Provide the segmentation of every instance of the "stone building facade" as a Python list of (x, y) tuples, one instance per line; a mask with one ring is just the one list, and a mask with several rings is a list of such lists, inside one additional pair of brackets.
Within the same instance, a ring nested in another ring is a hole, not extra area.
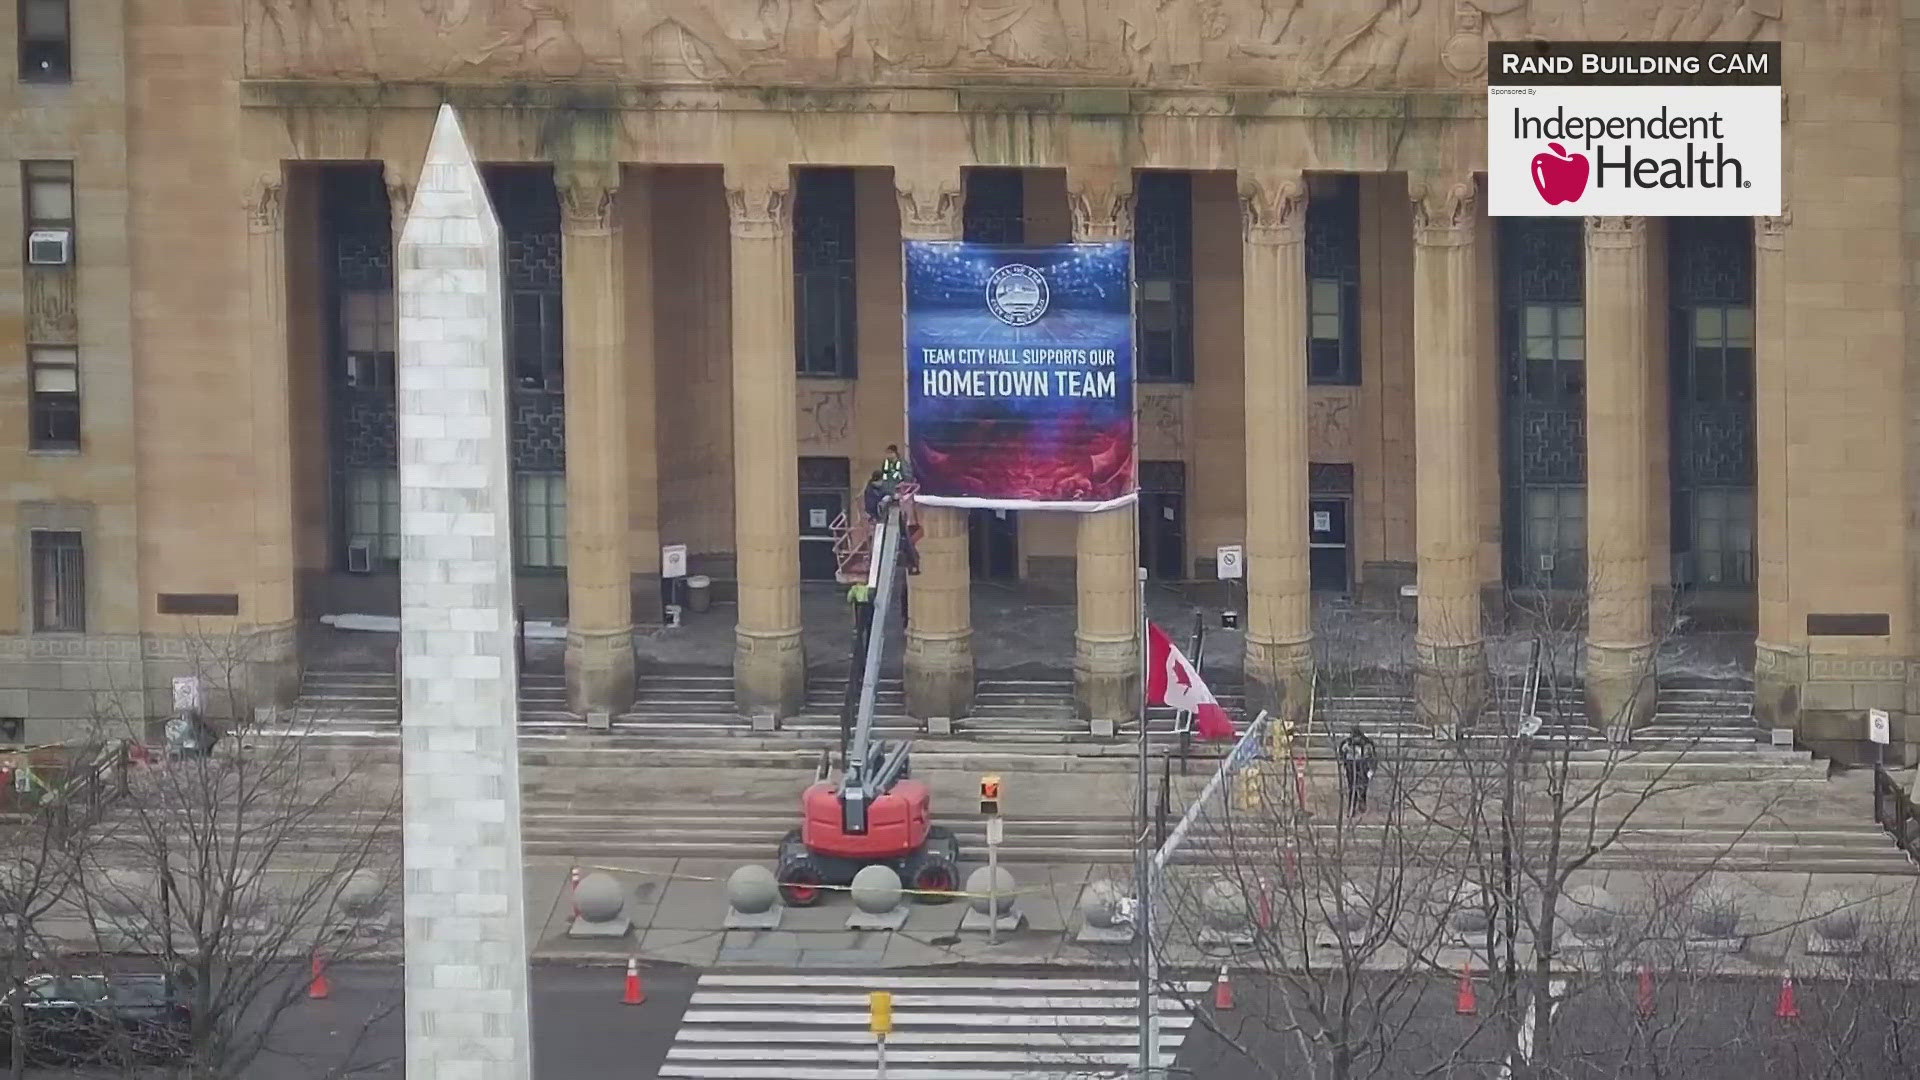
[[(635, 681), (631, 629), (655, 617), (661, 543), (680, 543), (739, 605), (735, 673), (743, 711), (794, 709), (803, 685), (801, 581), (831, 575), (819, 531), (901, 429), (900, 239), (1047, 240), (1131, 236), (1138, 246), (1142, 505), (1097, 515), (929, 513), (906, 665), (915, 712), (957, 715), (973, 688), (970, 579), (1072, 582), (1079, 608), (1073, 661), (1085, 710), (1111, 714), (1132, 699), (1131, 581), (1136, 551), (1157, 577), (1211, 579), (1217, 544), (1248, 545), (1248, 683), (1256, 702), (1290, 700), (1310, 655), (1313, 589), (1390, 599), (1418, 585), (1417, 656), (1432, 686), (1477, 664), (1484, 616), (1520, 590), (1587, 600), (1589, 696), (1607, 710), (1643, 708), (1638, 670), (1676, 597), (1696, 621), (1754, 634), (1761, 719), (1827, 743), (1855, 738), (1865, 709), (1920, 710), (1913, 618), (1919, 575), (1908, 281), (1916, 228), (1906, 136), (1920, 25), (1893, 1), (1365, 0), (1321, 6), (1250, 0), (18, 0), (0, 12), (19, 65), (0, 85), (8, 163), (1, 172), (0, 333), (0, 712), (38, 740), (111, 698), (123, 708), (213, 650), (258, 700), (285, 699), (297, 685), (304, 630), (325, 613), (397, 611), (391, 249), (440, 103), (460, 109), (507, 233), (518, 555), (533, 614), (565, 617), (570, 696), (576, 709), (623, 708)], [(1785, 214), (1765, 219), (1490, 219), (1483, 204), (1485, 44), (1527, 39), (1781, 40), (1786, 61)], [(64, 261), (29, 261), (30, 233), (66, 234)]]

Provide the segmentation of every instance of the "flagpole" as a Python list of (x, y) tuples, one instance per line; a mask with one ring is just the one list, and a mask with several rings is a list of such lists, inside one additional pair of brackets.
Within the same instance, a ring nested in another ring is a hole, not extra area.
[(1147, 570), (1138, 566), (1135, 593), (1137, 607), (1136, 630), (1138, 637), (1139, 677), (1138, 717), (1139, 723), (1138, 771), (1138, 797), (1140, 833), (1136, 841), (1138, 867), (1136, 873), (1136, 929), (1141, 945), (1139, 997), (1139, 1072), (1143, 1080), (1152, 1076), (1156, 1055), (1154, 992), (1156, 984), (1152, 932), (1152, 911), (1154, 864), (1147, 842), (1150, 829), (1148, 806), (1148, 660), (1150, 639), (1146, 600)]

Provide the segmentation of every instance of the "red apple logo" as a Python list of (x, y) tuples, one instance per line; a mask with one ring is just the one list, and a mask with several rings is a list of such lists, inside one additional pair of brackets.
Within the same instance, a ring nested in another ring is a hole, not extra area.
[(1582, 195), (1588, 182), (1590, 166), (1588, 158), (1582, 154), (1570, 154), (1559, 142), (1548, 143), (1551, 153), (1537, 154), (1532, 161), (1531, 176), (1536, 189), (1548, 205), (1576, 202)]

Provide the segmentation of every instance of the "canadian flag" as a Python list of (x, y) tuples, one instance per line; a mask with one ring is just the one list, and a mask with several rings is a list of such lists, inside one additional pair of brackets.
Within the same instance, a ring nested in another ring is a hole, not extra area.
[(1193, 715), (1197, 734), (1207, 740), (1234, 738), (1236, 734), (1232, 721), (1189, 661), (1158, 626), (1149, 622), (1148, 701), (1153, 704), (1165, 705)]

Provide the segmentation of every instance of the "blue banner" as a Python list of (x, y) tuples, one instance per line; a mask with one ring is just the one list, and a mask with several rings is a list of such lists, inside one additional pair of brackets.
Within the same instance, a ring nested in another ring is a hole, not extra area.
[(1125, 242), (1024, 246), (908, 241), (905, 246), (905, 333), (909, 446), (919, 502), (968, 507), (1094, 511), (1124, 505), (1136, 497), (1133, 323), (1130, 245)]

